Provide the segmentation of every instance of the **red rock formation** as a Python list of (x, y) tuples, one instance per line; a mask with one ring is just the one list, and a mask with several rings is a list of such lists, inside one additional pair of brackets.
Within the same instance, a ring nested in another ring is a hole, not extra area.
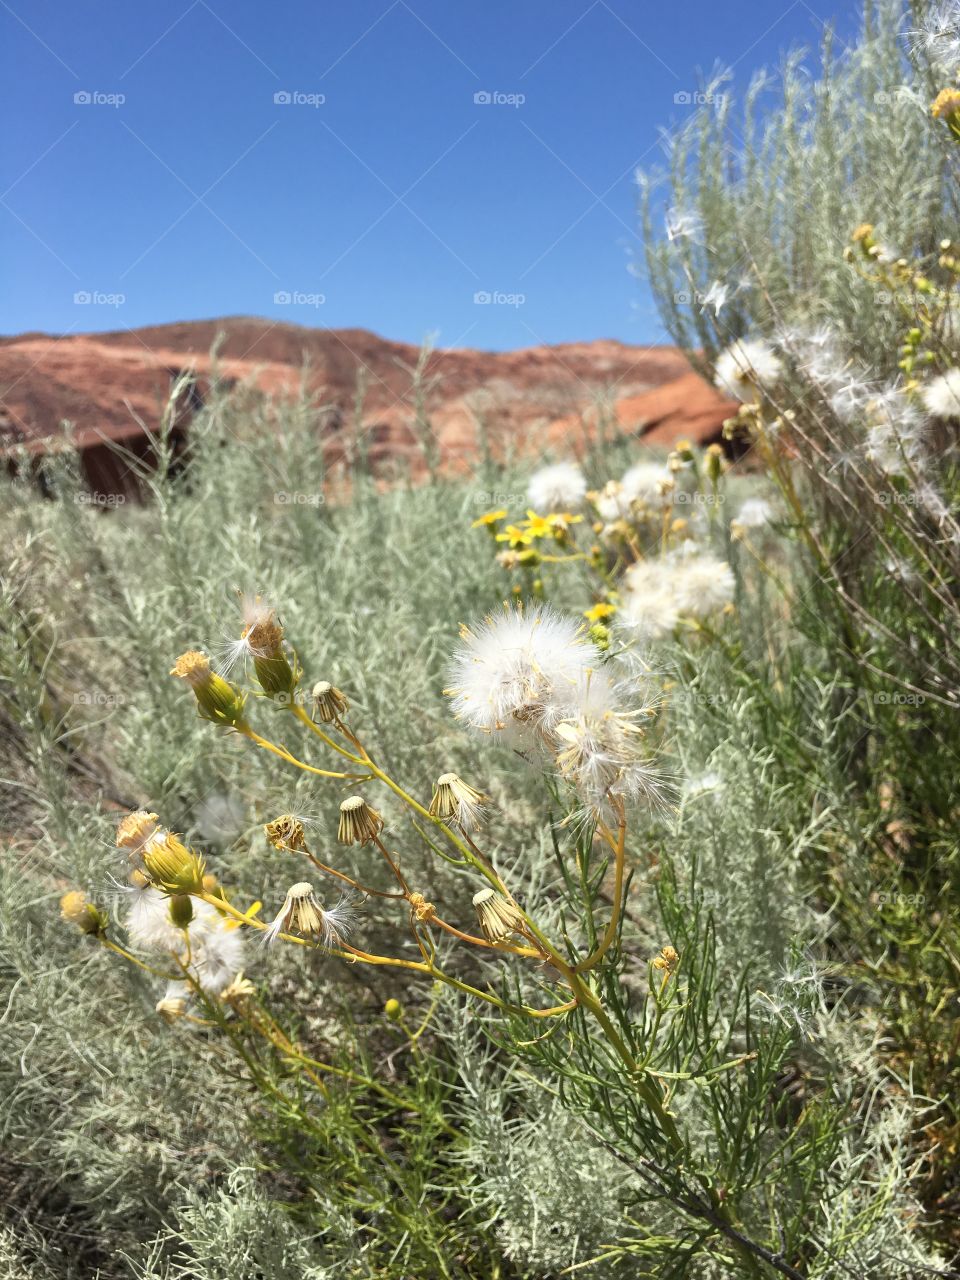
[[(335, 407), (327, 443), (334, 457), (340, 451), (334, 422), (351, 413), (359, 369), (365, 370), (364, 420), (373, 459), (404, 456), (415, 470), (422, 465), (413, 425), (410, 369), (417, 365), (418, 348), (380, 338), (368, 331), (315, 329), (251, 318), (229, 318), (63, 338), (33, 333), (0, 340), (0, 444), (7, 453), (42, 455), (56, 448), (69, 421), (91, 486), (107, 493), (131, 485), (107, 441), (147, 457), (150, 447), (142, 427), (156, 428), (172, 382), (186, 370), (195, 374), (196, 388), (183, 416), (200, 403), (214, 371), (227, 383), (244, 383), (267, 395), (297, 395), (302, 376), (325, 404)], [(623, 430), (664, 446), (683, 435), (702, 442), (715, 439), (731, 407), (692, 371), (681, 353), (671, 347), (638, 347), (604, 340), (498, 353), (459, 349), (433, 351), (425, 366), (430, 420), (445, 465), (463, 469), (477, 454), (477, 415), (482, 414), (494, 444), (522, 451), (569, 446), (590, 436), (593, 401), (604, 394)]]

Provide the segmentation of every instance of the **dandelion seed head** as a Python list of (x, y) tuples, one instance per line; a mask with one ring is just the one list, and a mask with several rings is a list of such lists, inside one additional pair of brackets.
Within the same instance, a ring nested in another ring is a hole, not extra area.
[(781, 379), (783, 372), (783, 363), (768, 343), (758, 339), (735, 341), (723, 351), (717, 359), (714, 372), (716, 385), (732, 397), (745, 402), (756, 399), (758, 388), (771, 391)]
[(960, 419), (960, 367), (950, 369), (944, 374), (933, 379), (922, 387), (921, 395), (924, 405), (933, 417), (954, 420)]
[(653, 462), (640, 462), (628, 469), (621, 479), (620, 487), (629, 504), (639, 500), (650, 503), (663, 501), (673, 482), (667, 466)]
[(530, 476), (527, 492), (528, 502), (535, 512), (542, 515), (565, 511), (578, 511), (583, 505), (587, 491), (587, 481), (580, 468), (572, 462), (561, 462), (538, 469)]
[(564, 616), (546, 604), (530, 608), (508, 607), (500, 613), (488, 617), (474, 629), (464, 629), (452, 659), (450, 692), (454, 715), (474, 729), (512, 745), (529, 747), (542, 742), (554, 723), (576, 707), (578, 695), (589, 672), (600, 666), (602, 655), (589, 639), (580, 620)]

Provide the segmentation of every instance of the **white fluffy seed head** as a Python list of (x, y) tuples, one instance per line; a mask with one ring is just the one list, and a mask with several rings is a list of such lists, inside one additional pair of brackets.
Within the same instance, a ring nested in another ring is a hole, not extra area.
[(619, 618), (619, 623), (638, 637), (652, 639), (670, 634), (683, 617), (705, 619), (731, 603), (735, 593), (735, 580), (730, 564), (690, 542), (676, 553), (662, 558), (638, 561), (625, 574)]
[(783, 374), (783, 364), (770, 345), (762, 340), (736, 340), (718, 357), (715, 368), (715, 384), (733, 398), (747, 402), (755, 399), (759, 390), (772, 391)]
[(659, 503), (663, 502), (672, 480), (671, 474), (665, 465), (649, 461), (636, 463), (624, 474), (620, 482), (621, 488), (628, 501), (641, 500), (649, 504)]
[(627, 570), (624, 579), (618, 621), (641, 639), (651, 639), (667, 635), (673, 631), (679, 620), (673, 571), (668, 560), (650, 559), (638, 561)]
[(537, 746), (558, 720), (576, 707), (578, 693), (589, 673), (600, 665), (603, 657), (589, 639), (580, 621), (564, 616), (545, 604), (526, 609), (510, 608), (487, 618), (474, 629), (464, 629), (452, 660), (450, 690), (454, 715), (474, 729), (491, 735), (508, 744), (520, 747)]
[(531, 475), (528, 486), (527, 495), (531, 508), (540, 515), (578, 511), (583, 505), (587, 490), (586, 479), (579, 467), (571, 462), (563, 462), (542, 467)]
[(930, 414), (939, 418), (954, 420), (960, 419), (960, 368), (952, 368), (942, 375), (932, 380), (922, 388), (921, 395), (925, 406)]

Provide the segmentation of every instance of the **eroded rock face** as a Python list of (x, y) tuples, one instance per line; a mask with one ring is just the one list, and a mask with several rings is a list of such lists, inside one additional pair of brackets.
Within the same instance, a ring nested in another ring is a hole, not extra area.
[[(90, 484), (106, 492), (129, 487), (104, 442), (111, 440), (142, 454), (148, 451), (142, 424), (155, 429), (173, 381), (186, 370), (195, 374), (196, 387), (183, 401), (177, 430), (188, 431), (190, 413), (201, 404), (216, 365), (217, 377), (268, 395), (297, 395), (304, 376), (320, 402), (333, 406), (323, 429), (323, 445), (333, 460), (344, 451), (341, 425), (352, 415), (359, 370), (366, 382), (363, 416), (373, 464), (396, 458), (415, 473), (424, 465), (414, 429), (410, 370), (417, 364), (418, 349), (362, 330), (326, 330), (241, 317), (166, 325), (94, 335), (56, 336), (32, 333), (0, 340), (0, 448), (39, 456), (58, 446), (64, 421), (71, 423)], [(626, 432), (666, 447), (682, 436), (704, 443), (717, 439), (733, 407), (692, 371), (683, 355), (672, 347), (635, 347), (608, 340), (494, 353), (465, 349), (438, 350), (430, 355), (423, 374), (431, 388), (426, 403), (444, 467), (467, 471), (478, 450), (477, 418), (482, 416), (492, 448), (534, 453), (582, 443), (596, 430), (599, 397), (606, 402), (605, 418)]]

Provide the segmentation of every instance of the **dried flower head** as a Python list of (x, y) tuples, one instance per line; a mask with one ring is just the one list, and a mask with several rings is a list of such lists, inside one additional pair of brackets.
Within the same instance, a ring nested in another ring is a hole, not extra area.
[(108, 921), (107, 914), (90, 902), (82, 891), (76, 890), (67, 893), (60, 899), (60, 914), (62, 919), (79, 929), (82, 934), (98, 937), (105, 932)]
[(223, 652), (222, 667), (227, 672), (252, 659), (255, 675), (265, 695), (280, 701), (291, 701), (299, 680), (300, 670), (295, 658), (292, 666), (284, 650), (284, 632), (277, 616), (276, 609), (259, 598), (246, 596), (241, 599), (243, 624), (239, 639), (227, 643)]
[(415, 892), (410, 894), (409, 903), (413, 920), (418, 923), (428, 923), (436, 917), (436, 906), (427, 900), (423, 894)]
[(347, 845), (357, 844), (364, 845), (378, 837), (383, 828), (384, 824), (381, 814), (370, 806), (362, 796), (354, 795), (341, 802), (337, 838), (340, 843)]
[(136, 811), (125, 816), (118, 825), (116, 835), (116, 847), (125, 849), (131, 854), (137, 854), (159, 831), (157, 814), (144, 811)]
[(345, 695), (328, 681), (320, 681), (314, 684), (312, 691), (314, 710), (314, 718), (324, 723), (333, 723), (343, 718), (349, 708), (349, 703)]
[(501, 893), (490, 887), (485, 887), (474, 894), (472, 902), (477, 914), (481, 930), (488, 941), (493, 942), (502, 941), (514, 933), (522, 931), (524, 924), (523, 914), (517, 906)]
[(447, 822), (453, 821), (463, 829), (476, 831), (480, 830), (483, 811), (488, 798), (466, 783), (455, 773), (445, 773), (438, 778), (429, 809), (431, 815)]
[(285, 814), (266, 824), (264, 829), (267, 839), (271, 846), (278, 850), (301, 851), (306, 847), (305, 835), (303, 823), (293, 815)]
[(178, 982), (169, 984), (165, 995), (156, 1005), (156, 1011), (167, 1023), (171, 1024), (177, 1021), (185, 1015), (188, 1003), (187, 994), (188, 989), (184, 983)]
[(240, 971), (220, 994), (223, 1002), (234, 1007), (241, 1006), (255, 995), (256, 989), (254, 984)]
[(299, 882), (288, 889), (282, 908), (262, 937), (261, 942), (269, 946), (283, 932), (295, 932), (308, 937), (317, 937), (328, 947), (338, 944), (348, 936), (355, 924), (357, 913), (354, 902), (342, 897), (333, 909), (325, 911), (310, 882)]

